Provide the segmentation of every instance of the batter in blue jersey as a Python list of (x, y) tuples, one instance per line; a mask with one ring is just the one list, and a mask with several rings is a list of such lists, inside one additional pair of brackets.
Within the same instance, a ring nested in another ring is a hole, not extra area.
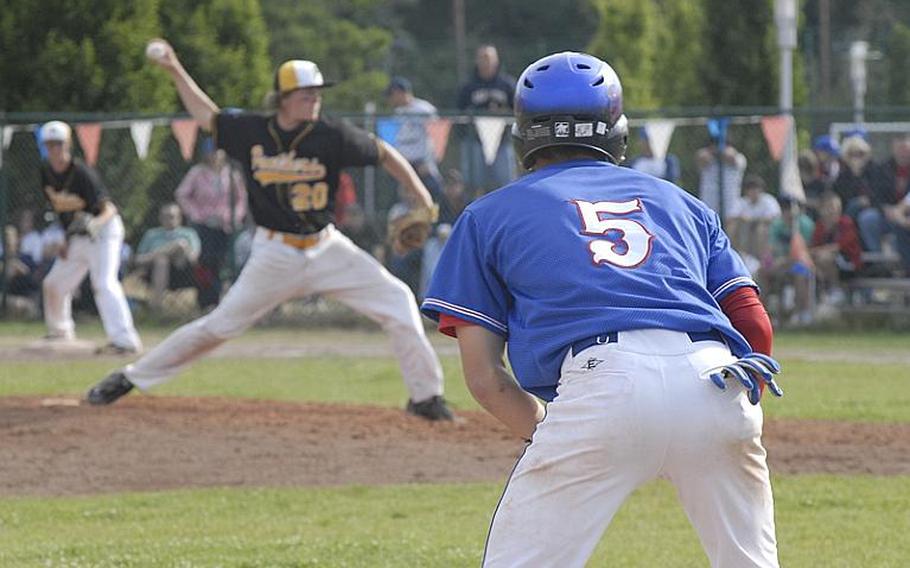
[[(528, 175), (472, 203), (459, 218), (441, 256), (421, 310), (458, 338), (467, 386), (479, 403), (529, 443), (510, 479), (490, 527), (484, 566), (583, 566), (621, 503), (638, 486), (660, 475), (673, 482), (713, 566), (778, 566), (771, 490), (761, 435), (762, 415), (759, 403), (764, 388), (783, 394), (772, 378), (781, 369), (770, 356), (771, 329), (750, 275), (710, 208), (673, 184), (617, 165), (624, 157), (627, 134), (620, 81), (607, 63), (585, 54), (561, 52), (529, 65), (517, 82), (514, 141)], [(506, 345), (514, 379), (502, 360)]]

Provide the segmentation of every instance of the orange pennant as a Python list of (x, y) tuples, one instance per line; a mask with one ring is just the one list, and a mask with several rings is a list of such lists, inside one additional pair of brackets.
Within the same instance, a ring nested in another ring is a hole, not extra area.
[(426, 128), (433, 145), (435, 155), (437, 162), (442, 161), (446, 151), (447, 145), (452, 123), (449, 119), (439, 118), (428, 122)]
[(178, 142), (181, 152), (181, 154), (185, 161), (191, 160), (193, 156), (198, 130), (198, 123), (193, 119), (179, 119), (171, 121), (171, 129), (174, 136)]
[(780, 161), (789, 135), (792, 128), (793, 121), (793, 117), (789, 115), (762, 116), (761, 123), (761, 127), (771, 154), (775, 161)]
[(85, 161), (88, 165), (94, 167), (97, 162), (100, 144), (102, 125), (99, 123), (86, 123), (76, 125), (76, 131), (79, 142), (84, 155)]

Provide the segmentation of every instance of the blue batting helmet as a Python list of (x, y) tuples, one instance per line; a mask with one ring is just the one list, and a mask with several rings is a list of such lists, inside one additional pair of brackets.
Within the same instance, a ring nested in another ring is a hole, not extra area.
[(544, 148), (558, 146), (575, 146), (591, 149), (603, 154), (604, 159), (617, 164), (624, 159), (628, 135), (628, 122), (622, 111), (622, 86), (614, 70), (605, 62), (588, 54), (573, 52), (562, 52), (542, 58), (528, 66), (518, 79), (515, 97), (515, 123), (512, 129), (513, 141), (522, 164), (527, 168), (533, 167), (535, 153)]

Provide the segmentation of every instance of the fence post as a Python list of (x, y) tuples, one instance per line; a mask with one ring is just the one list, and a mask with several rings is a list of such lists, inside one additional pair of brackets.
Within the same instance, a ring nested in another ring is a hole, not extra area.
[(8, 263), (10, 259), (9, 243), (7, 242), (5, 229), (7, 222), (7, 196), (6, 169), (4, 165), (4, 153), (3, 134), (5, 130), (6, 123), (2, 116), (0, 116), (0, 243), (2, 243), (3, 259), (2, 265), (3, 269), (0, 273), (0, 315), (4, 316), (7, 315), (7, 285), (6, 276)]
[[(376, 210), (376, 168), (373, 166), (369, 166), (364, 169), (364, 208), (367, 218), (375, 220)], [(371, 133), (376, 134), (375, 116), (377, 108), (375, 102), (369, 101), (364, 106), (364, 130)]]

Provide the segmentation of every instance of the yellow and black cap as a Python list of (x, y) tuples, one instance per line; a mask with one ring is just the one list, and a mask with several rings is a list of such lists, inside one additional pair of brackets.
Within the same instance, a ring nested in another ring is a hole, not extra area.
[(324, 80), (322, 73), (314, 62), (305, 60), (288, 60), (281, 64), (276, 71), (274, 81), (274, 91), (280, 95), (286, 94), (297, 89), (313, 87), (329, 87), (334, 85), (334, 82)]

